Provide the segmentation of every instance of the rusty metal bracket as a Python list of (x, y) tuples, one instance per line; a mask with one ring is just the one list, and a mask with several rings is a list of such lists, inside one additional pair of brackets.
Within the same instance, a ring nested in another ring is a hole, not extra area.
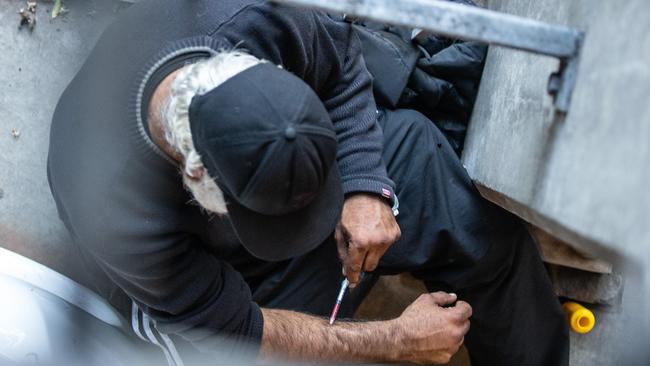
[(549, 77), (548, 92), (552, 95), (557, 112), (568, 113), (572, 93), (576, 80), (578, 63), (585, 32), (564, 26), (551, 24), (539, 21), (471, 6), (438, 0), (273, 0), (280, 3), (286, 3), (354, 16), (392, 24), (420, 29), (453, 38), (476, 41), (558, 58), (560, 62), (559, 70)]

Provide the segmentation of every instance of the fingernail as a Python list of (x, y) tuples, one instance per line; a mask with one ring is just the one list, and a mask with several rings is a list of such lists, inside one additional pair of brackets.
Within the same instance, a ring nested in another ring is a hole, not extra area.
[(454, 297), (456, 297), (458, 296), (454, 293), (450, 293), (448, 294)]
[(349, 286), (349, 288), (354, 288), (358, 285), (355, 283), (350, 283)]

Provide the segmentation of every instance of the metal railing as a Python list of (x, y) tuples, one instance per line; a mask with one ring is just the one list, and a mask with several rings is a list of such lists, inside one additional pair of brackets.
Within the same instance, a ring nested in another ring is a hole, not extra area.
[(526, 18), (461, 4), (437, 0), (274, 0), (274, 1), (319, 9), (401, 26), (416, 28), (453, 38), (477, 41), (489, 44), (555, 57), (560, 60), (560, 69), (549, 77), (548, 92), (554, 97), (554, 104), (557, 110), (564, 113), (568, 111), (577, 71), (578, 62), (584, 36), (584, 32), (566, 26), (550, 24)]

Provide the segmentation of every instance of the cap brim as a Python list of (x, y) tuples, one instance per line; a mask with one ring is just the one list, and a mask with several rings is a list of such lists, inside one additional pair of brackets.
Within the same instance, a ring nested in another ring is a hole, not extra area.
[(288, 214), (279, 216), (270, 216), (257, 213), (239, 204), (234, 200), (228, 201), (228, 210), (231, 222), (239, 239), (243, 245), (251, 254), (260, 259), (268, 261), (279, 261), (302, 255), (310, 251), (326, 240), (334, 231), (340, 216), (344, 200), (338, 167), (334, 164), (328, 175), (327, 180), (316, 198), (306, 207)]

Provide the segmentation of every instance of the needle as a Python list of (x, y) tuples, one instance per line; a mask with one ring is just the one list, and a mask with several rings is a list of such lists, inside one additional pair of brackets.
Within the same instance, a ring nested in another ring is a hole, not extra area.
[(349, 282), (347, 278), (346, 278), (342, 281), (341, 286), (336, 301), (329, 320), (329, 324), (332, 325), (335, 321), (345, 292), (349, 286)]
[[(329, 324), (333, 325), (336, 320), (337, 315), (345, 293), (348, 288), (350, 283), (346, 277), (342, 282), (336, 301), (329, 320)], [(392, 210), (393, 215), (396, 216), (399, 214), (399, 202), (396, 195), (393, 195), (393, 201), (394, 199)], [(365, 273), (361, 271), (359, 280), (363, 279)]]

